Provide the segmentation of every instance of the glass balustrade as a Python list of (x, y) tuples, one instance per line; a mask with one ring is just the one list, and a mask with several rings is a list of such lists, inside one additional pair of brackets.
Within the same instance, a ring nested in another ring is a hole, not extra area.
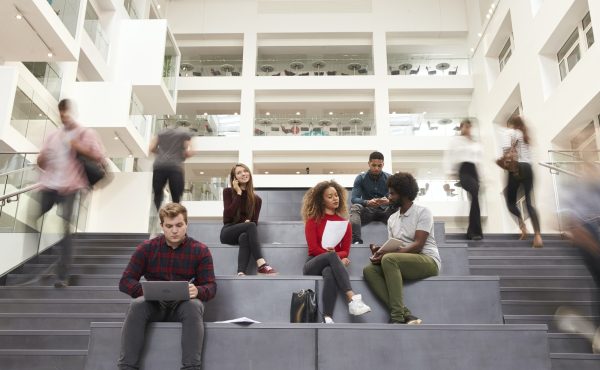
[(289, 56), (278, 56), (258, 57), (256, 76), (318, 76), (363, 75), (373, 75), (373, 67), (372, 57), (365, 55), (331, 57), (307, 56), (294, 58)]
[(203, 181), (186, 182), (182, 200), (185, 201), (218, 201), (222, 200), (222, 195), (223, 191), (227, 186), (228, 179), (225, 177), (212, 177)]
[(153, 115), (146, 115), (143, 113), (144, 109), (142, 104), (135, 94), (132, 94), (130, 104), (130, 121), (143, 138), (147, 138), (153, 122)]
[(166, 87), (173, 99), (175, 98), (176, 79), (178, 74), (177, 70), (178, 66), (177, 65), (179, 58), (177, 51), (173, 42), (171, 39), (169, 34), (167, 34), (166, 37), (165, 51), (163, 69), (163, 79)]
[(52, 7), (55, 12), (72, 36), (75, 37), (76, 33), (78, 18), (79, 11), (81, 0), (49, 0), (48, 2)]
[(466, 117), (454, 117), (450, 115), (437, 114), (433, 115), (413, 114), (399, 114), (393, 113), (389, 115), (390, 129), (391, 136), (454, 136), (459, 134), (459, 130), (460, 122)]
[(255, 123), (254, 136), (370, 136), (375, 135), (375, 126), (373, 116), (366, 114), (361, 115), (357, 113), (335, 113), (331, 115), (315, 116), (305, 117), (307, 116), (288, 114), (273, 114), (260, 116), (255, 119)]
[(438, 55), (411, 55), (393, 54), (388, 56), (388, 75), (421, 75), (425, 76), (454, 75), (470, 75), (470, 61), (468, 57), (462, 57)]
[(461, 186), (459, 181), (455, 180), (433, 179), (418, 179), (417, 181), (419, 188), (419, 192), (417, 196), (417, 201), (437, 201), (460, 202), (469, 201), (468, 194)]
[(185, 115), (165, 116), (156, 118), (153, 126), (153, 134), (167, 127), (183, 127), (189, 129), (191, 136), (239, 136), (240, 126), (240, 115), (212, 115), (199, 115), (195, 116)]
[[(57, 126), (32, 99), (19, 88), (17, 88), (11, 119), (11, 125), (22, 135), (37, 147), (41, 147), (45, 138), (52, 132), (56, 130)], [(34, 94), (33, 91), (29, 91), (30, 94)]]
[(210, 57), (210, 58), (199, 60), (185, 59), (181, 61), (179, 75), (182, 77), (194, 77), (221, 76), (241, 76), (242, 70), (242, 62), (241, 58), (228, 58)]
[(23, 64), (36, 78), (48, 91), (56, 100), (60, 99), (61, 88), (62, 78), (57, 71), (59, 70), (56, 65), (43, 62), (23, 62)]
[(137, 9), (137, 1), (135, 0), (124, 0), (124, 6), (131, 19), (140, 19)]
[(98, 20), (86, 19), (84, 22), (84, 28), (98, 50), (104, 59), (107, 60), (108, 56), (109, 48), (109, 44), (108, 39)]

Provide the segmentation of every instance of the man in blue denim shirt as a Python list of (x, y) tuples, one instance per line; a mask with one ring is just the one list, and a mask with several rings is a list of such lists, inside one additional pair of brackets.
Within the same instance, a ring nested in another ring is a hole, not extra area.
[(352, 239), (353, 244), (363, 244), (361, 237), (361, 226), (369, 223), (373, 221), (378, 221), (386, 223), (391, 214), (397, 211), (397, 207), (395, 207), (389, 202), (388, 195), (388, 189), (386, 183), (390, 173), (383, 172), (384, 158), (383, 153), (377, 152), (372, 152), (369, 157), (369, 171), (358, 175), (355, 179), (351, 195), (350, 222), (352, 225)]

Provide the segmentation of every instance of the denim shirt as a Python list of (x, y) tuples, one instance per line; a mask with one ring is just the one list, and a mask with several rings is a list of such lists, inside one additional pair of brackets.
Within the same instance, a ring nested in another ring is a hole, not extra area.
[(371, 176), (368, 171), (367, 172), (359, 174), (354, 181), (351, 197), (351, 204), (360, 204), (365, 206), (368, 200), (385, 197), (389, 194), (386, 182), (390, 175), (390, 173), (382, 172), (377, 180), (374, 180)]

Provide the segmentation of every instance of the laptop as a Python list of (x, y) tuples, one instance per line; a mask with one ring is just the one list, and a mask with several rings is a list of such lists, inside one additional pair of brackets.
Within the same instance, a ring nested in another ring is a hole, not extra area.
[(142, 281), (141, 284), (142, 284), (144, 299), (148, 301), (184, 301), (190, 299), (189, 292), (189, 285), (188, 281)]

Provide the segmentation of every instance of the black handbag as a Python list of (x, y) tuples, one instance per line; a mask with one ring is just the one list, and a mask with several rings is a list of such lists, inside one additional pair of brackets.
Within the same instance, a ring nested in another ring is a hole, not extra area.
[(290, 318), (290, 323), (315, 323), (318, 319), (318, 311), (316, 295), (314, 291), (310, 289), (304, 289), (297, 292), (293, 292), (291, 301)]
[(104, 165), (100, 162), (91, 159), (83, 155), (79, 154), (77, 156), (78, 160), (82, 163), (83, 168), (90, 187), (92, 187), (101, 180), (105, 178), (107, 174)]

